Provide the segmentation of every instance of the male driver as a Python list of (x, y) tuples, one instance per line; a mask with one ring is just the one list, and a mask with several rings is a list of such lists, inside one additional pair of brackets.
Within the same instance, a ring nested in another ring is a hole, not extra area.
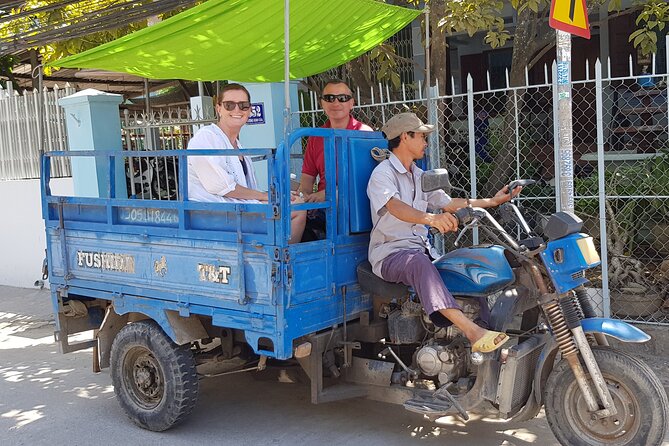
[[(320, 103), (328, 119), (322, 127), (327, 128), (372, 131), (372, 128), (358, 121), (351, 115), (351, 111), (355, 104), (351, 89), (342, 79), (331, 79), (325, 84), (320, 97)], [(309, 137), (304, 157), (299, 190), (304, 196), (304, 202), (321, 202), (325, 200), (325, 190), (326, 184), (324, 154), (324, 142), (322, 137)], [(310, 241), (319, 239), (326, 229), (325, 214), (323, 208), (308, 212), (306, 225), (302, 241)], [(313, 191), (317, 176), (318, 180), (317, 192)]]
[[(374, 169), (368, 184), (367, 191), (370, 201), (373, 224), (369, 249), (369, 260), (375, 274), (390, 282), (401, 282), (415, 289), (427, 314), (434, 318), (433, 313), (438, 313), (449, 320), (465, 334), (472, 344), (472, 351), (491, 352), (498, 348), (509, 339), (506, 334), (487, 330), (477, 325), (465, 316), (444, 284), (437, 269), (426, 252), (429, 248), (427, 226), (435, 227), (442, 233), (457, 230), (457, 220), (451, 213), (468, 205), (479, 207), (493, 207), (510, 200), (511, 195), (507, 193), (508, 186), (498, 192), (493, 198), (468, 200), (450, 197), (442, 190), (425, 193), (421, 188), (421, 176), (423, 172), (413, 162), (424, 157), (427, 135), (434, 130), (434, 125), (426, 125), (413, 113), (401, 113), (388, 120), (382, 129), (392, 153)], [(428, 212), (428, 208), (433, 210), (442, 209), (442, 214)]]

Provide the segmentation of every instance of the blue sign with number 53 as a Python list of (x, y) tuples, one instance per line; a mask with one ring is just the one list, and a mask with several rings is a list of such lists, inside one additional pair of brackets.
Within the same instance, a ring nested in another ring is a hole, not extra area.
[(264, 103), (260, 102), (261, 103), (251, 103), (251, 113), (249, 118), (246, 124), (265, 124)]

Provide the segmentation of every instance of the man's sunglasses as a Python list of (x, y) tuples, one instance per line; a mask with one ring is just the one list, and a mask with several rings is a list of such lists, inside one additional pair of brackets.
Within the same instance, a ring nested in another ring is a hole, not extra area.
[(321, 96), (321, 99), (325, 101), (330, 103), (334, 103), (336, 99), (339, 103), (344, 103), (349, 101), (354, 98), (350, 95), (344, 94), (333, 95), (335, 94), (326, 94)]
[(233, 101), (224, 101), (220, 103), (224, 108), (224, 109), (228, 111), (232, 111), (236, 108), (234, 107), (239, 107), (240, 110), (245, 111), (250, 109), (251, 105), (252, 104), (248, 101), (235, 102)]

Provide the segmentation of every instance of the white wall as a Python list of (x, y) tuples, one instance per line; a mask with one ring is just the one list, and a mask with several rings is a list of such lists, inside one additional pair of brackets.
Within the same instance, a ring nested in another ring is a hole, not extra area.
[[(12, 181), (0, 181), (0, 202), (2, 219), (0, 217), (0, 285), (4, 285), (29, 288), (34, 286), (35, 281), (41, 280), (41, 273), (42, 263), (45, 256), (45, 235), (44, 224), (41, 213), (41, 205), (39, 180), (14, 180)], [(74, 190), (71, 178), (51, 179), (51, 190), (54, 195), (72, 195)]]

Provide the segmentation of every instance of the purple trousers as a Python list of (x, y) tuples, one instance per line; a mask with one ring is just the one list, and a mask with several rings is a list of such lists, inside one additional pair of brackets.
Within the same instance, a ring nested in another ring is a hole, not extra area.
[[(438, 271), (427, 254), (417, 250), (401, 250), (388, 256), (382, 262), (381, 269), (382, 279), (391, 282), (400, 282), (412, 287), (419, 297), (423, 307), (434, 323), (439, 326), (446, 326), (451, 324), (438, 310), (443, 309), (461, 309), (450, 292), (445, 285)], [(480, 313), (477, 323), (487, 328), (490, 314), (487, 301), (484, 297), (479, 299)]]
[(452, 295), (445, 286), (437, 269), (432, 263), (431, 259), (423, 252), (415, 250), (400, 250), (388, 256), (382, 261), (381, 272), (383, 279), (390, 282), (401, 282), (414, 288), (428, 316), (441, 309), (460, 309)]

